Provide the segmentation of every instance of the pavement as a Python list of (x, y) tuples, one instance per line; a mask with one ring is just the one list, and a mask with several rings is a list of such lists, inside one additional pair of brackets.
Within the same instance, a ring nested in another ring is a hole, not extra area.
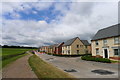
[(29, 57), (33, 54), (29, 54), (29, 55), (24, 56), (18, 59), (12, 63), (10, 64), (6, 67), (2, 69), (2, 77), (3, 79), (10, 78), (10, 79), (13, 78), (18, 78), (16, 79), (21, 78), (23, 79), (24, 78), (30, 78), (28, 79), (32, 78), (36, 78), (37, 80), (37, 77), (33, 71), (32, 70), (30, 66), (29, 65), (28, 61)]
[[(38, 56), (45, 61), (51, 64), (64, 71), (65, 70), (69, 70), (73, 69), (77, 71), (75, 72), (67, 72), (77, 78), (118, 78), (118, 64), (107, 63), (103, 63), (90, 61), (85, 61), (80, 59), (80, 57), (61, 57), (55, 56), (44, 54), (36, 53), (37, 57)], [(103, 75), (96, 73), (90, 71), (96, 70), (100, 70), (98, 69), (102, 70), (106, 70), (114, 73), (112, 74), (107, 74), (105, 75), (101, 74)]]

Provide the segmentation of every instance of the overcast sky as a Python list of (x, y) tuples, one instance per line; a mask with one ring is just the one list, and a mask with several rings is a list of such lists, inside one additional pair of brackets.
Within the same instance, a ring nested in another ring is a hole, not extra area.
[(55, 1), (51, 2), (42, 2), (38, 1), (40, 2), (4, 2), (0, 4), (2, 4), (2, 8), (0, 12), (2, 20), (3, 21), (0, 20), (1, 23), (2, 21), (2, 45), (6, 44), (7, 45), (11, 45), (30, 46), (40, 46), (53, 44), (62, 42), (75, 37), (78, 37), (83, 40), (88, 40), (90, 41), (96, 32), (100, 29), (114, 25), (118, 23), (118, 3), (116, 2), (70, 2), (59, 2)]

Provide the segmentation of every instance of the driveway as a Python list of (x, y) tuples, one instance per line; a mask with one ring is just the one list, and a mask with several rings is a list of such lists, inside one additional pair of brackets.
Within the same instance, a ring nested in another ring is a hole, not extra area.
[[(77, 78), (118, 78), (118, 64), (102, 63), (98, 62), (86, 61), (80, 59), (80, 57), (61, 57), (55, 56), (44, 54), (36, 53), (36, 55), (37, 55), (45, 61), (52, 64), (60, 69), (64, 71), (66, 70), (70, 71), (69, 70), (73, 69), (76, 71), (71, 72), (67, 72), (70, 74), (76, 77)], [(104, 75), (92, 72), (90, 72), (94, 70), (106, 70), (111, 72), (111, 74), (104, 74)]]

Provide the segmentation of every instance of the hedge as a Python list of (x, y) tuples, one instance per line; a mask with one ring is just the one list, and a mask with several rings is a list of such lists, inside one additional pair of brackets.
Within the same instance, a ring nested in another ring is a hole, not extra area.
[(81, 58), (82, 60), (93, 61), (106, 63), (111, 63), (111, 60), (104, 58), (93, 57), (89, 55), (85, 56), (82, 56)]

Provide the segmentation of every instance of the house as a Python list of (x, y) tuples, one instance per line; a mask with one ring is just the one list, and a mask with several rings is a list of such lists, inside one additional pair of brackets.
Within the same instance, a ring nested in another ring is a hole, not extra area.
[(47, 54), (48, 52), (48, 46), (44, 46), (44, 49)]
[(100, 57), (105, 58), (114, 59), (118, 59), (116, 60), (120, 59), (119, 54), (120, 56), (120, 24), (116, 24), (118, 25), (115, 25), (102, 29), (98, 31), (92, 39), (91, 41), (92, 43), (92, 56)]
[(40, 46), (40, 51), (45, 52), (47, 53), (48, 51), (48, 46), (42, 46), (41, 48)]
[(84, 45), (86, 48), (85, 49), (86, 53), (91, 54), (91, 49), (92, 51), (91, 46), (91, 44), (86, 40), (81, 40)]
[(56, 45), (54, 54), (58, 54), (61, 55), (62, 53), (62, 47), (64, 43), (63, 41), (62, 43), (61, 43), (57, 45)]
[(91, 50), (88, 50), (88, 46), (90, 46), (90, 45), (87, 40), (80, 40), (79, 37), (75, 37), (75, 38), (69, 40), (64, 43), (62, 47), (62, 54), (69, 55), (74, 55), (85, 54), (89, 51)]
[(48, 49), (48, 53), (56, 54), (55, 53), (55, 49), (58, 44), (53, 44), (55, 45), (50, 45)]

